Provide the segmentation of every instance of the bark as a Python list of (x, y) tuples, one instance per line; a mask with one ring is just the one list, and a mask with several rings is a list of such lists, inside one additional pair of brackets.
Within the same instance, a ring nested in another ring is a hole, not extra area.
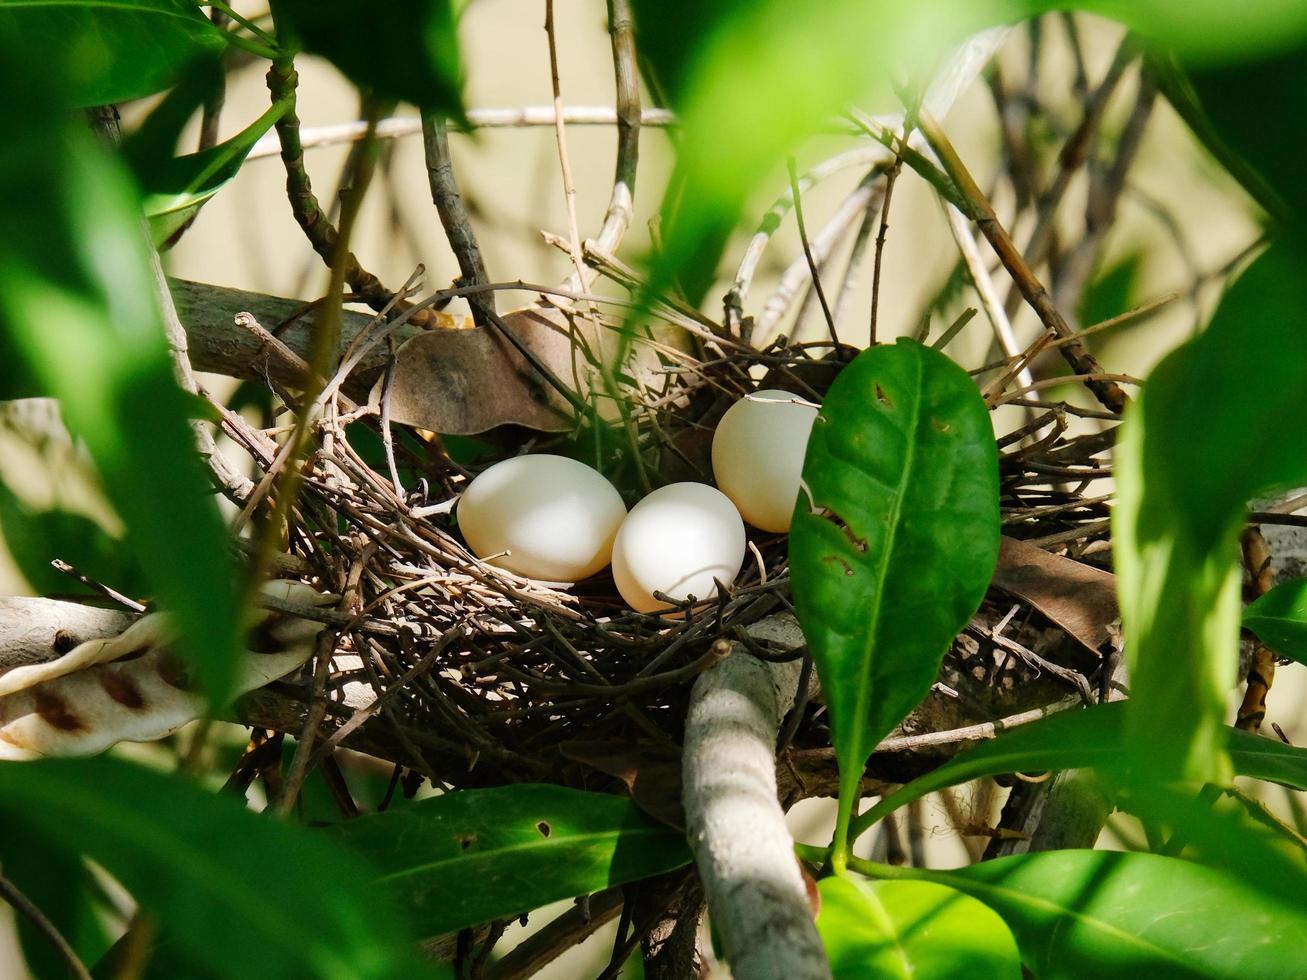
[[(814, 922), (807, 888), (777, 794), (775, 751), (779, 727), (795, 697), (801, 663), (766, 663), (751, 656), (738, 644), (729, 657), (703, 674), (695, 683), (685, 730), (682, 783), (689, 843), (694, 853), (709, 908), (726, 957), (737, 980), (821, 980), (832, 976)], [(794, 620), (777, 618), (763, 623), (790, 630), (795, 647), (803, 642)]]

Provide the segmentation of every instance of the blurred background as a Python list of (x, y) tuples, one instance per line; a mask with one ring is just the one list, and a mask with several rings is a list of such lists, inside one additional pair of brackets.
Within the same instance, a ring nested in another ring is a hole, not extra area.
[[(1078, 309), (1064, 311), (1084, 327), (1172, 296), (1151, 315), (1098, 335), (1091, 346), (1107, 370), (1143, 378), (1157, 359), (1205, 322), (1236, 261), (1261, 235), (1255, 207), (1202, 149), (1163, 99), (1156, 101), (1110, 233)], [(1040, 168), (1048, 170), (1085, 111), (1081, 77), (1093, 88), (1105, 76), (1123, 37), (1120, 27), (1079, 14), (1051, 15), (1013, 30), (997, 60), (997, 69), (968, 88), (942, 123), (1019, 243), (1033, 231), (1029, 211), (1011, 222), (1019, 191), (1004, 176), (1003, 119), (996, 108), (995, 85), (1005, 86), (1026, 121)], [(570, 259), (541, 234), (567, 235), (568, 222), (553, 125), (490, 128), (450, 135), (456, 171), (492, 279), (560, 284), (570, 273)], [(265, 142), (164, 259), (170, 275), (307, 301), (326, 293), (327, 272), (298, 229), (285, 198), (283, 169)], [(929, 310), (937, 333), (976, 300), (972, 287), (957, 280), (958, 253), (934, 191), (907, 169), (893, 190), (880, 299), (881, 335), (912, 335)], [(420, 134), (385, 140), (381, 168), (366, 200), (352, 244), (363, 265), (394, 289), (424, 265), (424, 294), (449, 285), (459, 272), (430, 198)], [(534, 0), (475, 0), (463, 15), (460, 29), (467, 76), (466, 105), (474, 109), (549, 107), (552, 96), (542, 5)], [(12, 413), (0, 421), (0, 479), (33, 511), (59, 506), (115, 533), (119, 527), (76, 447), (59, 438), (33, 439)], [(567, 107), (612, 107), (614, 86), (604, 3), (572, 0), (556, 9), (562, 96)], [(332, 201), (350, 148), (345, 142), (312, 145), (317, 130), (359, 120), (356, 90), (324, 62), (305, 56), (298, 63), (307, 168), (324, 208)], [(598, 231), (611, 191), (615, 149), (614, 127), (571, 125), (566, 133), (582, 237)], [(632, 263), (647, 252), (673, 162), (675, 127), (645, 125), (641, 131), (635, 220), (620, 253)], [(218, 138), (234, 135), (267, 108), (269, 95), (259, 63), (231, 73)], [(704, 309), (715, 318), (749, 234), (788, 185), (784, 161), (777, 161), (774, 177), (752, 201)], [(794, 220), (787, 216), (771, 242), (745, 305), (756, 316), (802, 251)], [(968, 844), (933, 797), (919, 811), (931, 866), (966, 864)], [(864, 168), (841, 171), (803, 195), (808, 235), (817, 237), (863, 177)], [(1306, 741), (1302, 668), (1288, 667), (1276, 679), (1269, 714), (1294, 742)], [(1092, 154), (1113, 146), (1130, 120), (1139, 78), (1131, 66), (1110, 94)], [(871, 292), (870, 262), (865, 258), (850, 287), (846, 341), (865, 344)], [(607, 956), (609, 928), (540, 975), (559, 978), (592, 975)], [(977, 316), (948, 348), (967, 367), (993, 360), (993, 337), (983, 316)], [(829, 839), (834, 802), (806, 801), (791, 814), (797, 837), (817, 844)], [(863, 141), (832, 120), (831, 134), (806, 145), (797, 163), (800, 172)], [(816, 303), (795, 303), (773, 329), (806, 340), (826, 335)], [(1082, 171), (1070, 181), (1059, 215), (1068, 248), (1080, 231), (1088, 187)], [(33, 594), (39, 589), (0, 548), (0, 594)], [(823, 272), (842, 275), (858, 221), (837, 227)], [(1035, 317), (1022, 304), (1012, 322), (1021, 347), (1040, 332)], [(10, 943), (0, 938), (0, 977), (22, 977)], [(889, 91), (868, 93), (864, 110), (879, 114), (896, 108)], [(1079, 385), (1044, 391), (1044, 397), (1087, 404)], [(154, 103), (120, 106), (127, 131), (139, 122)], [(245, 735), (236, 728), (211, 751), (239, 750)], [(230, 379), (209, 377), (205, 385), (222, 397), (235, 387)], [(145, 758), (168, 750), (158, 746), (128, 746), (117, 750)], [(1124, 824), (1103, 836), (1107, 847), (1135, 831)], [(531, 293), (501, 300), (501, 310), (527, 304)], [(181, 141), (190, 150), (199, 136), (194, 120)], [(262, 12), (256, 2), (235, 6), (252, 17)], [(371, 764), (356, 760), (361, 781)], [(776, 71), (802, 72), (798, 63)]]

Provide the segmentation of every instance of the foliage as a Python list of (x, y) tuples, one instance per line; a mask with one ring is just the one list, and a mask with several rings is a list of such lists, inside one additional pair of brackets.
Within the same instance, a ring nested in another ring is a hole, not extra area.
[[(1089, 0), (1071, 6), (1116, 17), (1138, 35), (1161, 91), (1202, 144), (1264, 211), (1271, 242), (1223, 299), (1209, 327), (1160, 363), (1122, 425), (1115, 461), (1114, 551), (1133, 698), (1057, 715), (973, 747), (854, 816), (867, 758), (931, 687), (948, 644), (982, 601), (998, 551), (1000, 483), (991, 418), (973, 380), (946, 356), (908, 340), (860, 353), (829, 389), (809, 447), (790, 546), (794, 601), (823, 685), (840, 773), (840, 817), (832, 849), (814, 853), (838, 873), (822, 878), (820, 928), (836, 976), (1016, 976), (1022, 964), (1037, 977), (1278, 975), (1307, 938), (1307, 868), (1301, 836), (1228, 789), (1233, 774), (1307, 789), (1307, 751), (1223, 726), (1241, 627), (1237, 541), (1251, 498), (1307, 479), (1307, 429), (1283, 421), (1307, 418), (1307, 334), (1298, 327), (1307, 298), (1301, 139), (1274, 108), (1307, 100), (1307, 5), (1279, 0), (1240, 7), (1218, 0), (1137, 4)], [(61, 588), (45, 567), (55, 555), (174, 612), (194, 676), (220, 706), (230, 684), (241, 616), (229, 538), (193, 440), (198, 402), (178, 387), (169, 349), (155, 247), (173, 240), (240, 171), (253, 144), (290, 110), (280, 101), (224, 143), (176, 156), (181, 129), (219, 89), (232, 52), (288, 64), (299, 50), (325, 56), (375, 105), (399, 99), (459, 122), (464, 116), (456, 2), (425, 0), (371, 6), (275, 0), (273, 24), (242, 19), (220, 29), (190, 0), (0, 0), (0, 84), (13, 98), (0, 163), (0, 397), (38, 392), (58, 398), (69, 426), (87, 446), (127, 532), (120, 543), (84, 517), (31, 510), (0, 486), (0, 524), (26, 575), (43, 591)], [(116, 759), (0, 766), (0, 863), (90, 963), (108, 948), (100, 867), (128, 890), (158, 934), (154, 970), (169, 975), (346, 977), (417, 976), (411, 943), (679, 868), (690, 858), (682, 835), (615, 796), (531, 784), (453, 792), (321, 831), (283, 824), (189, 782)], [(785, 158), (857, 100), (891, 108), (891, 75), (910, 111), (943, 51), (970, 33), (1067, 3), (840, 0), (797, 11), (782, 1), (636, 3), (638, 37), (650, 79), (682, 119), (660, 250), (646, 262), (649, 295), (676, 289), (695, 306), (709, 294), (746, 203)], [(1011, 857), (950, 872), (883, 866), (849, 857), (851, 839), (923, 794), (983, 776), (1071, 768), (1090, 769), (1161, 836), (1160, 855), (1067, 851)], [(1270, 592), (1243, 611), (1242, 624), (1281, 654), (1307, 663), (1307, 587), (1295, 581)], [(160, 94), (166, 95), (116, 158), (71, 110)], [(1091, 320), (1125, 310), (1142, 256), (1132, 254), (1101, 275), (1083, 311)], [(23, 948), (40, 974), (61, 966), (26, 927)], [(468, 457), (496, 446), (466, 440)]]
[(790, 541), (794, 600), (827, 697), (842, 777), (837, 854), (857, 795), (861, 770), (877, 742), (920, 701), (934, 681), (950, 641), (975, 611), (993, 574), (999, 543), (997, 454), (987, 409), (968, 375), (944, 355), (907, 339), (867, 350), (843, 370), (827, 394), (810, 437), (803, 472), (804, 490), (796, 506)]

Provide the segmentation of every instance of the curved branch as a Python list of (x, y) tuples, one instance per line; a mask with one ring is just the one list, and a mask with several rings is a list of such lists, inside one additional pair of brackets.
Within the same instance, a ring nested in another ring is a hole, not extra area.
[(616, 252), (629, 226), (634, 212), (634, 196), (639, 153), (639, 140), (642, 117), (635, 44), (629, 0), (608, 0), (609, 27), (614, 65), (617, 130), (617, 153), (613, 187), (602, 227), (594, 240), (595, 246), (606, 252)]
[[(795, 699), (800, 662), (766, 663), (749, 655), (737, 644), (731, 656), (702, 675), (694, 686), (685, 730), (682, 787), (687, 829), (714, 924), (735, 977), (741, 980), (822, 980), (831, 974), (815, 925), (804, 877), (793, 853), (794, 844), (777, 797), (775, 746), (780, 723)], [(779, 617), (767, 622), (772, 629), (788, 627), (792, 647), (803, 643), (794, 620)]]

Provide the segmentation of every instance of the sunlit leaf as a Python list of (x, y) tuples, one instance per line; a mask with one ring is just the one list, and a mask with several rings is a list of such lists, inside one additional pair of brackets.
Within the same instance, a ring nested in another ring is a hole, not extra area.
[(1170, 978), (1224, 978), (1284, 975), (1286, 965), (1307, 943), (1307, 918), (1238, 878), (1190, 862), (1147, 854), (1065, 850), (1003, 858), (948, 872), (913, 870), (909, 876), (944, 884), (975, 897), (997, 912), (1015, 934), (1025, 966), (1043, 980)]
[(933, 883), (917, 881), (887, 881), (865, 882), (840, 875), (819, 881), (821, 908), (817, 923), (835, 980), (864, 980), (872, 977), (899, 980), (951, 980), (958, 977), (1017, 978), (1021, 976), (1020, 958), (1013, 935), (998, 915), (980, 902), (953, 889)]
[(403, 917), (383, 896), (366, 893), (367, 869), (358, 858), (305, 830), (256, 815), (228, 796), (215, 796), (181, 780), (109, 758), (0, 764), (0, 806), (6, 835), (34, 836), (71, 855), (86, 855), (108, 871), (131, 892), (168, 941), (206, 974), (219, 977), (358, 978), (414, 976), (417, 967), (403, 951)]
[[(1110, 778), (1123, 765), (1130, 765), (1125, 732), (1127, 705), (1122, 701), (1062, 712), (1000, 734), (969, 749), (930, 772), (884, 796), (854, 822), (855, 833), (860, 833), (891, 812), (934, 791), (987, 776), (1071, 769), (1098, 768)], [(1307, 790), (1307, 749), (1232, 728), (1225, 728), (1226, 744), (1236, 774)]]
[(66, 74), (60, 81), (76, 106), (104, 105), (146, 96), (168, 87), (196, 58), (211, 57), (227, 46), (220, 32), (201, 14), (198, 4), (185, 0), (0, 0), (0, 38), (11, 44), (19, 44), (48, 71), (58, 69)]
[(457, 19), (450, 0), (391, 0), (362, 9), (356, 4), (332, 0), (274, 0), (273, 9), (279, 30), (292, 32), (309, 52), (325, 57), (354, 83), (384, 97), (400, 99), (458, 120), (462, 120), (462, 71), (457, 32)]
[(424, 934), (438, 935), (496, 918), (511, 917), (557, 900), (589, 893), (679, 867), (691, 859), (683, 834), (645, 816), (629, 799), (545, 785), (523, 784), (494, 789), (454, 791), (396, 811), (365, 817), (338, 827), (341, 842), (364, 854), (382, 872), (378, 888), (412, 910)]
[(908, 340), (864, 351), (839, 375), (826, 396), (808, 444), (803, 473), (807, 493), (800, 494), (790, 535), (790, 560), (795, 606), (826, 694), (841, 775), (841, 812), (847, 815), (872, 748), (927, 694), (950, 642), (976, 610), (993, 575), (999, 544), (997, 449), (988, 412), (972, 379), (945, 355)]
[(240, 171), (246, 157), (257, 141), (289, 107), (289, 102), (273, 106), (248, 127), (226, 141), (200, 152), (170, 159), (153, 173), (144, 187), (144, 208), (154, 245), (161, 246), (193, 219), (200, 208)]
[(1132, 744), (1149, 747), (1134, 758), (1142, 782), (1167, 782), (1179, 779), (1223, 782), (1230, 775), (1219, 733), (1227, 695), (1235, 680), (1240, 609), (1237, 539), (1247, 501), (1266, 491), (1307, 481), (1307, 427), (1283, 424), (1285, 419), (1307, 417), (1307, 335), (1297, 324), (1307, 296), (1301, 275), (1304, 249), (1299, 238), (1279, 241), (1251, 266), (1225, 297), (1207, 331), (1164, 359), (1153, 372), (1138, 401), (1128, 410), (1115, 456), (1118, 493), (1112, 521), (1118, 590), (1131, 667), (1132, 707), (1127, 721)]
[[(27, 375), (60, 400), (64, 421), (86, 444), (102, 476), (109, 498), (126, 523), (128, 543), (159, 601), (175, 613), (183, 633), (181, 649), (192, 661), (197, 679), (218, 698), (231, 684), (239, 618), (225, 530), (186, 418), (194, 402), (174, 382), (139, 203), (120, 164), (94, 145), (89, 134), (38, 93), (11, 107), (4, 154), (0, 154), (0, 227), (25, 230), (23, 234), (0, 236), (0, 344), (8, 353), (6, 370)], [(24, 79), (24, 57), (5, 58), (0, 79)]]
[(1307, 578), (1282, 583), (1247, 606), (1243, 615), (1243, 625), (1279, 654), (1307, 665)]

